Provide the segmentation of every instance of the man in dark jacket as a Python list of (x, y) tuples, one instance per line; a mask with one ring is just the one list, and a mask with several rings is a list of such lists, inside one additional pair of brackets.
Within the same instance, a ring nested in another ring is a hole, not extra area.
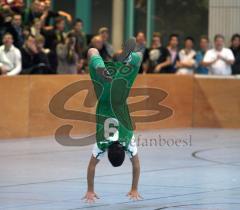
[(20, 14), (14, 14), (12, 17), (12, 21), (8, 23), (6, 23), (6, 32), (12, 34), (14, 40), (14, 44), (17, 48), (21, 48), (24, 42), (24, 39), (22, 25), (22, 18)]
[(235, 61), (233, 65), (232, 66), (232, 73), (233, 75), (240, 74), (240, 34), (235, 34), (232, 36), (231, 43), (232, 43), (230, 48), (232, 51), (234, 55), (235, 59)]
[(36, 45), (36, 41), (34, 36), (30, 35), (26, 38), (26, 39), (22, 49), (21, 48), (22, 58), (22, 74), (42, 74), (47, 73), (48, 63), (46, 63), (46, 57), (41, 55), (43, 54), (40, 52), (39, 51)]

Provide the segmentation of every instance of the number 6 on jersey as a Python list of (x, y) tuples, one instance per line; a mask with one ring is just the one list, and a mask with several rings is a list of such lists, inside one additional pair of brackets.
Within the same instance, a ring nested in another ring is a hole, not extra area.
[[(109, 118), (105, 120), (104, 125), (104, 136), (106, 140), (113, 141), (118, 141), (119, 137), (119, 133), (118, 129), (119, 123), (117, 119), (113, 118)], [(115, 127), (110, 127), (110, 126), (114, 126)]]

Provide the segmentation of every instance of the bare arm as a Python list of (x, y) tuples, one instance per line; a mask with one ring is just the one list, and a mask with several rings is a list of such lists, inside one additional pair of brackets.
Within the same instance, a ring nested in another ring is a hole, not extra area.
[(177, 68), (191, 68), (195, 66), (195, 62), (192, 58), (192, 60), (186, 61), (178, 61), (177, 64)]
[(158, 64), (155, 68), (154, 72), (156, 73), (160, 72), (162, 68), (166, 67), (171, 65), (171, 59), (172, 58), (168, 57), (165, 62)]
[(229, 65), (233, 65), (235, 61), (233, 60), (223, 60)]
[(95, 192), (94, 191), (94, 184), (95, 170), (96, 166), (99, 162), (99, 160), (92, 156), (89, 163), (88, 168), (87, 177), (87, 181), (88, 187), (86, 195), (82, 198), (84, 200), (89, 203), (91, 203), (95, 202), (95, 199), (99, 199), (99, 198)]
[(220, 55), (219, 54), (219, 59), (221, 59), (226, 63), (229, 65), (233, 65), (235, 61), (234, 62), (234, 58), (233, 60), (231, 59), (226, 58)]
[(132, 165), (132, 184), (131, 189), (129, 193), (127, 195), (130, 199), (137, 200), (143, 199), (139, 193), (138, 192), (138, 185), (140, 174), (140, 165), (138, 155), (136, 155), (131, 159)]
[(148, 63), (146, 61), (145, 64), (144, 62), (142, 66), (143, 68), (143, 74), (146, 74), (148, 71)]
[(140, 165), (138, 155), (136, 155), (131, 159), (132, 165), (132, 170), (133, 168), (132, 173), (132, 190), (138, 190), (138, 185), (140, 174)]
[(99, 162), (99, 160), (92, 156), (89, 163), (87, 175), (88, 189), (88, 191), (94, 192), (94, 184), (95, 170), (96, 166)]
[(208, 62), (204, 62), (204, 60), (201, 64), (203, 65), (201, 66), (208, 67), (212, 65), (218, 61), (218, 58), (215, 59), (215, 60)]
[(70, 24), (72, 21), (72, 17), (69, 13), (62, 11), (57, 12), (60, 13), (58, 14), (64, 17), (66, 17), (67, 20)]

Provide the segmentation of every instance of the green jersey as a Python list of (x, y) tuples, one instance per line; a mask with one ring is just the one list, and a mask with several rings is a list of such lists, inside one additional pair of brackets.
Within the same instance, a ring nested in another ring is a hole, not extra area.
[[(133, 136), (133, 128), (131, 120), (127, 103), (127, 99), (132, 86), (137, 75), (139, 70), (141, 58), (137, 53), (132, 53), (127, 64), (119, 62), (104, 62), (100, 56), (94, 56), (91, 58), (89, 66), (90, 70), (90, 75), (93, 82), (95, 91), (98, 101), (96, 112), (96, 135), (97, 145), (103, 152), (110, 146), (113, 141), (119, 141), (125, 148), (127, 150)], [(113, 81), (106, 81), (103, 76), (99, 75), (96, 71), (97, 68), (106, 68), (111, 76)]]

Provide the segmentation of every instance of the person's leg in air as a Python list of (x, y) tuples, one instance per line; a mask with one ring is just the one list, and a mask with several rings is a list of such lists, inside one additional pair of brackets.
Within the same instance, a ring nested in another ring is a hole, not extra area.
[[(126, 65), (124, 66), (129, 66), (131, 70), (127, 73), (125, 72), (124, 74), (120, 72), (118, 72), (115, 78), (117, 80), (121, 82), (121, 80), (125, 80), (127, 85), (126, 84), (125, 89), (123, 95), (127, 95), (128, 96), (132, 86), (138, 74), (140, 68), (143, 55), (141, 51), (132, 52), (133, 50), (131, 49), (135, 49), (136, 45), (134, 46), (133, 42), (135, 42), (135, 38), (133, 38), (129, 40), (128, 41), (123, 48), (123, 51), (120, 56), (116, 56), (118, 60), (119, 59)], [(134, 140), (134, 134), (131, 139), (131, 143), (128, 146), (127, 153), (131, 161), (132, 165), (132, 183), (131, 188), (127, 196), (131, 199), (135, 200), (139, 200), (143, 199), (139, 193), (138, 190), (138, 185), (140, 174), (140, 165), (139, 158), (137, 152), (137, 148), (136, 143)], [(120, 122), (123, 122), (124, 127), (127, 128), (125, 132), (133, 133), (133, 128), (131, 124), (131, 118), (128, 110), (128, 106), (124, 107), (124, 102), (122, 108), (118, 109), (116, 105), (116, 109), (113, 108), (115, 113), (117, 117)], [(112, 101), (114, 97), (112, 94)], [(116, 82), (116, 86), (120, 86), (117, 84)], [(128, 50), (132, 51), (130, 52), (130, 54)], [(126, 138), (126, 144), (127, 142), (127, 138)], [(117, 94), (113, 94), (116, 95), (118, 98)], [(118, 90), (118, 94), (120, 94)]]
[(98, 50), (94, 48), (90, 48), (88, 51), (88, 56), (90, 72), (90, 77), (91, 75), (92, 80), (96, 80), (97, 81), (102, 80), (102, 82), (107, 81), (111, 82), (110, 81), (112, 80), (108, 73), (108, 72), (104, 64), (104, 62), (100, 55)]

